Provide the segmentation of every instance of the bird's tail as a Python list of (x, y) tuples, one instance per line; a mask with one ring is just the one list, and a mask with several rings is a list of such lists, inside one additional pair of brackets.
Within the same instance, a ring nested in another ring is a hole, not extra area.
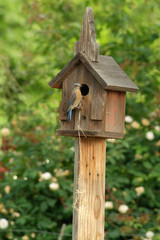
[(67, 121), (71, 121), (72, 110), (70, 109), (68, 112), (68, 114)]

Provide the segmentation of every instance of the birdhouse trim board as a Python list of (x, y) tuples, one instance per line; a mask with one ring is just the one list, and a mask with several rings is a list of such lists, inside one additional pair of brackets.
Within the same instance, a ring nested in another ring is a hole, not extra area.
[(110, 132), (98, 131), (87, 131), (83, 130), (85, 131), (73, 130), (68, 130), (58, 129), (57, 131), (56, 129), (56, 134), (61, 136), (65, 136), (80, 137), (78, 136), (85, 137), (91, 137), (106, 138), (107, 140), (107, 138), (111, 139), (109, 138), (118, 139), (122, 139), (124, 135), (123, 133)]
[(99, 62), (94, 62), (89, 59), (85, 53), (80, 53), (80, 52), (75, 55), (75, 56), (57, 75), (49, 84), (51, 88), (62, 88), (62, 84), (64, 80), (73, 70), (77, 65), (81, 61), (84, 65), (96, 79), (102, 86), (103, 88), (107, 90), (107, 89), (119, 91), (123, 91), (136, 92), (138, 91), (138, 87), (132, 82), (126, 74), (115, 61), (112, 57), (99, 55)]

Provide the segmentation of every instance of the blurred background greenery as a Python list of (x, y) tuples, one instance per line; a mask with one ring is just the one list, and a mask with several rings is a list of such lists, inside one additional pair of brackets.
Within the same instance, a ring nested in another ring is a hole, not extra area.
[(128, 75), (139, 87), (139, 92), (135, 94), (131, 93), (127, 94), (125, 136), (123, 140), (108, 140), (107, 144), (106, 175), (106, 190), (105, 239), (123, 240), (132, 239), (136, 240), (145, 239), (160, 240), (160, 66), (160, 15), (159, 0), (90, 0), (58, 0), (6, 0), (0, 2), (0, 133), (1, 139), (0, 166), (0, 240), (12, 239), (17, 240), (43, 239), (50, 240), (57, 239), (62, 225), (66, 224), (63, 239), (71, 239), (72, 225), (72, 210), (74, 139), (56, 136), (55, 131), (59, 126), (59, 105), (61, 97), (61, 90), (50, 89), (48, 83), (64, 66), (73, 57), (74, 47), (74, 42), (79, 39), (85, 8), (90, 5), (94, 10), (96, 30), (96, 38), (100, 45), (100, 53), (104, 55), (111, 55)]

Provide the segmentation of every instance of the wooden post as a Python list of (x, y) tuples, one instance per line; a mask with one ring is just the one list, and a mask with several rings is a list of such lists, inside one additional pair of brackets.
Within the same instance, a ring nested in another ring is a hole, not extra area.
[(74, 188), (73, 221), (73, 231), (72, 240), (104, 240), (104, 212), (105, 190), (105, 169), (106, 147), (106, 139), (102, 138), (88, 138), (83, 137), (79, 138), (76, 138), (75, 147), (75, 158), (74, 181)]

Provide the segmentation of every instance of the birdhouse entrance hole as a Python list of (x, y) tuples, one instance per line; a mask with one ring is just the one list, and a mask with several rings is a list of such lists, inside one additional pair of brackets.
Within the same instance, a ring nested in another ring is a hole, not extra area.
[(82, 84), (81, 89), (82, 96), (86, 96), (89, 92), (89, 88), (86, 84)]

